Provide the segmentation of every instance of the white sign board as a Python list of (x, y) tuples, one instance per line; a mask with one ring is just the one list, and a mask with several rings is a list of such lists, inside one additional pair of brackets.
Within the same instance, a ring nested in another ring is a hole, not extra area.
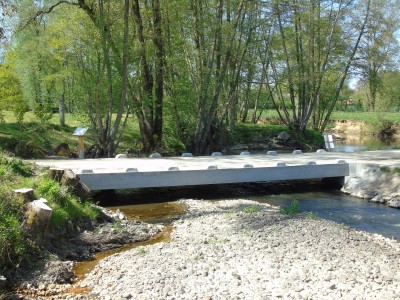
[(77, 127), (74, 132), (73, 135), (76, 136), (84, 136), (86, 132), (88, 129), (89, 128), (81, 127)]

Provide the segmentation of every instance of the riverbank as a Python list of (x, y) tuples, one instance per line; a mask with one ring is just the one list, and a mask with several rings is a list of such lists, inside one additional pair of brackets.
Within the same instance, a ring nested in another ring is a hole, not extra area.
[[(400, 292), (400, 284), (395, 280), (400, 274), (400, 245), (396, 242), (379, 236), (357, 231), (327, 220), (317, 219), (311, 214), (305, 214), (290, 216), (282, 215), (276, 207), (247, 200), (233, 200), (214, 202), (198, 200), (182, 200), (188, 207), (188, 214), (173, 223), (172, 241), (139, 248), (111, 256), (101, 261), (87, 277), (76, 285), (77, 289), (88, 289), (88, 294), (79, 296), (83, 299), (187, 299), (340, 299), (396, 299)], [(78, 296), (64, 295), (65, 299)]]
[(347, 194), (367, 200), (372, 202), (384, 204), (394, 208), (400, 208), (400, 165), (396, 162), (391, 162), (393, 163), (388, 165), (374, 164), (360, 164), (358, 167), (358, 172), (357, 176), (349, 177), (341, 190)]

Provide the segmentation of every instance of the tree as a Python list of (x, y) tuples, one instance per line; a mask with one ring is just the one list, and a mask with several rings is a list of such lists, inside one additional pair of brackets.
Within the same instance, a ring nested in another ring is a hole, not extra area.
[(23, 100), (21, 87), (21, 83), (14, 69), (13, 59), (15, 61), (15, 55), (13, 52), (9, 52), (4, 63), (0, 64), (0, 121), (4, 120), (3, 119), (2, 110), (10, 110), (14, 112), (18, 121), (22, 122), (23, 117), (28, 108), (26, 104)]
[(371, 111), (375, 110), (378, 91), (383, 84), (380, 72), (386, 70), (392, 70), (396, 65), (396, 56), (400, 48), (395, 33), (398, 29), (400, 24), (400, 19), (397, 13), (400, 8), (400, 3), (395, 0), (385, 0), (381, 1), (373, 1), (371, 7), (371, 12), (360, 46), (359, 52), (356, 59), (355, 67), (358, 71), (361, 79), (368, 87), (366, 95), (367, 99), (367, 109)]
[[(276, 33), (272, 39), (272, 43), (279, 46), (271, 49), (271, 69), (269, 73), (269, 87), (274, 104), (282, 121), (295, 129), (299, 133), (303, 133), (311, 119), (312, 128), (323, 131), (335, 106), (359, 45), (368, 18), (370, 1), (368, 1), (364, 10), (362, 21), (352, 28), (356, 29), (355, 34), (350, 30), (345, 32), (344, 28), (350, 26), (346, 22), (351, 21), (350, 14), (355, 8), (353, 1), (294, 1), (274, 1), (274, 10)], [(329, 97), (323, 94), (324, 86), (334, 86)], [(274, 87), (276, 92), (272, 93)], [(358, 13), (361, 11), (359, 6)]]

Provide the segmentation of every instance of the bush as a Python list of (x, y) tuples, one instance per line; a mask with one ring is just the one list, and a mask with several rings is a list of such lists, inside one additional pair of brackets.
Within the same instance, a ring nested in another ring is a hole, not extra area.
[(44, 125), (48, 125), (48, 124), (51, 119), (53, 115), (53, 108), (49, 105), (44, 105), (36, 104), (35, 106), (34, 113), (40, 124)]
[(0, 274), (6, 268), (10, 268), (16, 265), (25, 257), (26, 257), (28, 248), (27, 239), (22, 227), (19, 217), (14, 213), (9, 211), (4, 205), (5, 201), (1, 198), (0, 201), (3, 204), (0, 208), (0, 267)]
[(29, 110), (29, 107), (26, 102), (25, 102), (21, 100), (21, 101), (16, 102), (13, 106), (13, 111), (15, 118), (16, 116), (17, 123), (22, 123), (24, 118), (25, 112), (26, 114)]
[(300, 213), (300, 204), (298, 200), (293, 200), (290, 205), (291, 206), (287, 207), (281, 208), (280, 212), (285, 215), (294, 215)]

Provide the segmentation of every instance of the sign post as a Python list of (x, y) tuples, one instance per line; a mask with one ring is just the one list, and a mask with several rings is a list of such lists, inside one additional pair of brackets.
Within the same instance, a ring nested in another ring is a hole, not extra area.
[(84, 138), (85, 134), (88, 129), (89, 128), (81, 127), (77, 127), (73, 135), (78, 137), (78, 158), (80, 159), (84, 159)]

